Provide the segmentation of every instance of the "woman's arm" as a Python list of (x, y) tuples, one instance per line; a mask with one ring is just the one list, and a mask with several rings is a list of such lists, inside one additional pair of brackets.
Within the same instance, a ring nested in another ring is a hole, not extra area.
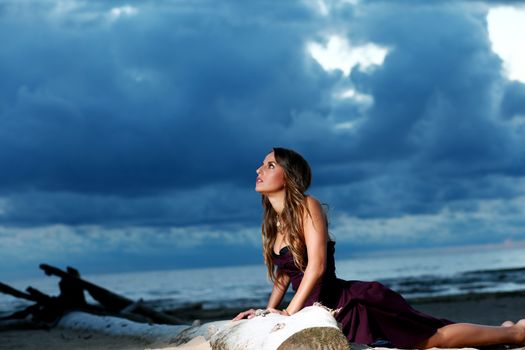
[[(326, 262), (326, 248), (328, 237), (327, 225), (325, 216), (322, 208), (319, 202), (309, 195), (306, 200), (309, 213), (305, 213), (303, 220), (304, 235), (308, 258), (308, 262), (300, 285), (298, 289), (286, 310), (282, 311), (277, 309), (289, 285), (290, 281), (288, 276), (283, 273), (285, 280), (278, 279), (275, 283), (269, 300), (267, 309), (272, 312), (290, 315), (302, 309), (307, 299), (310, 295), (314, 287), (324, 274)], [(252, 309), (241, 313), (234, 320), (252, 316), (256, 311)], [(280, 281), (285, 283), (277, 283)]]
[[(274, 283), (273, 289), (267, 305), (267, 309), (273, 312), (277, 310), (276, 308), (279, 306), (288, 288), (290, 283), (290, 279), (288, 275), (283, 273), (279, 273)], [(255, 315), (256, 309), (250, 309), (240, 313), (233, 319), (234, 321), (243, 319), (244, 318), (251, 318)]]
[(290, 279), (288, 275), (284, 273), (279, 273), (273, 287), (272, 292), (267, 305), (267, 309), (273, 308), (277, 308), (280, 304), (288, 288), (290, 283)]
[(302, 309), (307, 299), (310, 295), (314, 287), (324, 274), (326, 262), (326, 251), (328, 235), (325, 215), (319, 202), (308, 195), (307, 200), (307, 204), (310, 214), (306, 213), (303, 221), (305, 244), (306, 242), (308, 262), (300, 285), (292, 300), (284, 313), (292, 314)]

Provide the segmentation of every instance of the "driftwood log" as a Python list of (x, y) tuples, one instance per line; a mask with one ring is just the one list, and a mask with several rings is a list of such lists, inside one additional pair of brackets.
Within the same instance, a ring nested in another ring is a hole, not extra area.
[(83, 292), (85, 290), (101, 305), (104, 311), (130, 318), (132, 319), (137, 316), (143, 316), (147, 321), (164, 324), (185, 324), (186, 322), (174, 316), (157, 311), (144, 305), (142, 300), (135, 301), (108, 290), (84, 279), (80, 278), (80, 274), (75, 269), (68, 267), (66, 272), (58, 268), (45, 264), (41, 264), (40, 267), (47, 275), (53, 275), (61, 278), (60, 285), (61, 295), (67, 295), (67, 302), (71, 304), (70, 309), (75, 309), (75, 306), (81, 306), (86, 304), (84, 299)]
[[(0, 318), (0, 328), (9, 324), (13, 325), (18, 324), (31, 326), (31, 321), (34, 328), (41, 328), (47, 324), (51, 324), (59, 318), (64, 313), (65, 308), (59, 298), (49, 296), (34, 288), (30, 287), (26, 289), (27, 293), (18, 290), (6, 284), (0, 282), (0, 292), (6, 294), (22, 299), (34, 302), (34, 304), (20, 311), (14, 312), (13, 314)], [(27, 320), (26, 318), (31, 315), (33, 320)]]
[[(67, 267), (66, 271), (46, 264), (41, 264), (40, 267), (47, 275), (60, 277), (59, 286), (60, 294), (56, 296), (50, 296), (30, 286), (23, 292), (3, 283), (0, 283), (0, 292), (35, 303), (25, 309), (4, 317), (0, 318), (1, 325), (6, 325), (10, 326), (17, 322), (21, 325), (30, 325), (33, 321), (33, 326), (38, 328), (52, 326), (67, 312), (76, 310), (99, 315), (109, 315), (121, 317), (140, 322), (153, 322), (159, 324), (189, 324), (189, 322), (172, 315), (157, 311), (145, 305), (142, 300), (135, 301), (122, 296), (81, 278), (79, 271), (71, 267)], [(92, 305), (87, 303), (83, 292), (88, 292), (100, 305)]]
[(350, 349), (346, 338), (339, 329), (336, 321), (329, 310), (321, 306), (315, 305), (304, 309), (293, 315), (288, 317), (276, 314), (266, 314), (255, 317), (249, 320), (233, 321), (218, 321), (196, 326), (166, 325), (155, 325), (143, 324), (112, 317), (102, 317), (79, 312), (73, 312), (64, 316), (59, 323), (58, 327), (80, 330), (96, 331), (117, 336), (131, 336), (151, 342), (153, 346), (180, 345), (185, 344), (196, 337), (201, 336), (210, 341), (212, 349), (217, 350), (307, 350), (328, 349), (339, 350)]
[(14, 288), (6, 284), (0, 282), (0, 292), (6, 294), (14, 296), (14, 297), (23, 299), (31, 301), (37, 301), (34, 297), (27, 293), (25, 293)]

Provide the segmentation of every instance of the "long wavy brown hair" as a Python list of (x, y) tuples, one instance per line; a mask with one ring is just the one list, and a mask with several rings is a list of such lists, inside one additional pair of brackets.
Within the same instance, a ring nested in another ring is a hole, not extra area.
[[(304, 214), (309, 215), (308, 209), (306, 205), (306, 191), (309, 187), (311, 182), (311, 169), (307, 161), (298, 153), (292, 150), (275, 147), (273, 150), (276, 161), (284, 170), (284, 175), (286, 194), (284, 206), (283, 210), (280, 216), (281, 228), (286, 232), (288, 247), (293, 256), (294, 263), (304, 272), (307, 262), (306, 246), (304, 237), (303, 226)], [(272, 283), (276, 281), (278, 274), (274, 266), (272, 257), (273, 249), (277, 235), (277, 228), (278, 214), (273, 208), (267, 196), (263, 194), (262, 197), (263, 215), (262, 230), (263, 252), (264, 258), (268, 271), (268, 275)]]

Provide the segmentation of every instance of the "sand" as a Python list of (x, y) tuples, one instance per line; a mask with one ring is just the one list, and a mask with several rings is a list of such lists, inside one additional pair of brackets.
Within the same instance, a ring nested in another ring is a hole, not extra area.
[(409, 301), (414, 308), (434, 316), (451, 320), (455, 322), (463, 322), (499, 326), (503, 321), (508, 320), (516, 321), (525, 318), (525, 291), (508, 292), (477, 294), (469, 294), (460, 296), (448, 297), (437, 297)]
[[(142, 340), (129, 337), (115, 337), (92, 331), (81, 332), (68, 329), (60, 329), (56, 328), (49, 330), (10, 330), (0, 332), (0, 349), (54, 349), (58, 350), (73, 349), (87, 350), (112, 349), (119, 350), (127, 349), (131, 350), (138, 349), (173, 349), (196, 350), (210, 349), (209, 344), (202, 338), (197, 338), (183, 346), (175, 347), (171, 344), (162, 344), (148, 343)], [(496, 325), (507, 319), (514, 320), (525, 318), (525, 291), (521, 292), (501, 293), (474, 295), (458, 297), (432, 298), (412, 301), (411, 303), (415, 308), (438, 317), (446, 318), (458, 322), (466, 322)]]
[(96, 332), (88, 331), (77, 331), (69, 329), (60, 329), (57, 328), (49, 330), (13, 330), (0, 332), (0, 349), (40, 349), (49, 349), (64, 350), (68, 349), (83, 350), (100, 350), (105, 349), (124, 350), (165, 349), (200, 350), (210, 350), (211, 348), (208, 342), (202, 337), (197, 337), (188, 343), (178, 347), (167, 344), (154, 344), (146, 342), (144, 340), (127, 337), (118, 337)]
[(115, 337), (93, 332), (80, 332), (67, 329), (52, 329), (50, 330), (21, 330), (5, 331), (0, 333), (0, 349), (54, 349), (58, 350), (67, 349), (91, 350), (98, 349), (109, 349), (122, 350), (126, 349), (133, 350), (142, 350), (146, 348), (148, 344), (140, 340), (128, 338)]

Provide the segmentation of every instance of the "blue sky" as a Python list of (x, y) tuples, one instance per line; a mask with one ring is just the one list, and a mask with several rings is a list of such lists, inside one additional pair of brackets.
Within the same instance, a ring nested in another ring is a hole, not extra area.
[(13, 0), (0, 2), (0, 257), (0, 280), (36, 273), (39, 262), (75, 266), (86, 272), (140, 270), (262, 263), (260, 244), (260, 198), (254, 191), (255, 170), (272, 146), (290, 147), (302, 153), (311, 163), (315, 175), (310, 193), (329, 205), (330, 226), (341, 257), (366, 251), (488, 244), (517, 244), (525, 239), (525, 74), (522, 63), (525, 58), (525, 8), (520, 2), (504, 1), (285, 1), (145, 1)]

